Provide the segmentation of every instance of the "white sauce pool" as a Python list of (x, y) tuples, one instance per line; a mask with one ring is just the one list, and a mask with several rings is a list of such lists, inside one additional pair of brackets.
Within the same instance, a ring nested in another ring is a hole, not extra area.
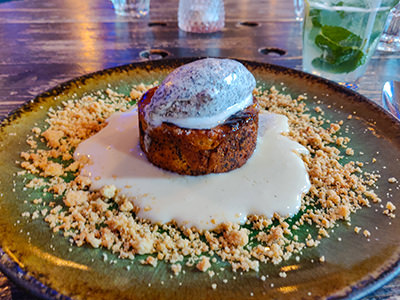
[[(259, 134), (256, 151), (243, 167), (226, 173), (197, 176), (183, 176), (163, 170), (151, 164), (140, 149), (137, 111), (135, 107), (127, 112), (114, 114), (109, 118), (107, 126), (99, 132), (79, 145), (74, 154), (75, 160), (81, 155), (90, 155), (91, 162), (82, 169), (81, 174), (91, 177), (92, 183), (91, 189), (96, 190), (106, 185), (115, 185), (120, 192), (129, 197), (137, 197), (134, 204), (140, 208), (138, 217), (148, 219), (155, 223), (166, 223), (172, 220), (187, 227), (195, 226), (199, 229), (211, 229), (224, 222), (244, 223), (248, 215), (254, 214), (272, 217), (275, 212), (283, 216), (294, 214), (300, 209), (302, 194), (308, 192), (310, 185), (309, 178), (304, 163), (298, 153), (307, 154), (308, 152), (303, 146), (280, 134), (289, 130), (286, 116), (264, 112), (260, 113)], [(152, 208), (145, 211), (145, 207)]]

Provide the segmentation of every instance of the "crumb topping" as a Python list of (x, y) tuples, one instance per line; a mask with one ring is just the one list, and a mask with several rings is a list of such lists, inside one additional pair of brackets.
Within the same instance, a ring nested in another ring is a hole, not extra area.
[[(252, 214), (244, 226), (232, 223), (222, 224), (212, 231), (199, 232), (195, 229), (180, 228), (173, 224), (152, 224), (136, 217), (135, 199), (125, 197), (112, 185), (107, 185), (97, 191), (90, 191), (91, 179), (80, 174), (81, 168), (90, 161), (83, 157), (75, 162), (72, 155), (78, 144), (103, 128), (107, 118), (117, 111), (125, 111), (133, 105), (145, 91), (157, 84), (142, 85), (134, 86), (129, 97), (108, 89), (80, 99), (64, 101), (61, 107), (49, 109), (46, 128), (33, 127), (31, 136), (26, 139), (29, 150), (21, 153), (23, 171), (17, 175), (29, 179), (25, 185), (25, 189), (43, 191), (43, 196), (32, 199), (32, 211), (22, 213), (23, 218), (43, 218), (54, 232), (58, 232), (68, 238), (78, 247), (87, 244), (95, 248), (104, 248), (124, 259), (133, 259), (138, 255), (145, 255), (141, 263), (155, 268), (160, 260), (170, 263), (172, 274), (177, 275), (182, 271), (182, 266), (195, 267), (200, 271), (214, 275), (210, 269), (214, 263), (221, 260), (229, 263), (233, 271), (258, 271), (261, 262), (277, 264), (292, 257), (298, 258), (304, 248), (318, 247), (322, 238), (329, 238), (331, 229), (341, 220), (351, 223), (351, 214), (362, 208), (381, 201), (374, 191), (374, 185), (380, 175), (364, 172), (362, 163), (350, 160), (355, 151), (349, 147), (350, 140), (343, 132), (344, 121), (334, 123), (324, 118), (324, 110), (319, 106), (311, 110), (307, 106), (307, 98), (302, 95), (296, 98), (279, 93), (275, 87), (264, 91), (256, 90), (254, 94), (261, 108), (288, 116), (290, 131), (285, 135), (306, 147), (311, 154), (302, 156), (308, 172), (312, 186), (308, 194), (303, 197), (300, 213), (292, 218), (276, 214), (271, 219)], [(316, 234), (309, 234), (303, 239), (298, 234), (304, 225), (314, 225), (317, 229)], [(383, 213), (393, 218), (396, 206), (388, 200)], [(372, 234), (366, 229), (362, 233), (367, 238)], [(392, 184), (398, 181), (393, 177), (388, 180)], [(279, 277), (287, 277), (286, 272), (280, 272)], [(354, 232), (359, 233), (362, 229), (356, 226)], [(324, 262), (326, 257), (320, 256), (319, 261)], [(341, 161), (346, 156), (346, 163)], [(215, 282), (211, 287), (216, 289)]]

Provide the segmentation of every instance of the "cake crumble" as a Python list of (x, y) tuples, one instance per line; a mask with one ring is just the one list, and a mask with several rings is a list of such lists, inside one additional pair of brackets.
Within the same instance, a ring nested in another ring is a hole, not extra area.
[[(264, 91), (257, 89), (254, 94), (261, 109), (288, 117), (290, 130), (285, 135), (307, 148), (310, 154), (302, 156), (310, 178), (311, 186), (310, 191), (303, 198), (298, 219), (294, 220), (275, 214), (273, 218), (255, 215), (248, 216), (248, 222), (242, 226), (230, 223), (220, 224), (215, 230), (201, 232), (193, 228), (180, 228), (172, 222), (167, 224), (153, 224), (135, 217), (138, 209), (135, 205), (135, 199), (123, 196), (113, 184), (106, 185), (97, 191), (90, 190), (91, 179), (81, 175), (80, 170), (91, 161), (84, 157), (74, 161), (72, 155), (75, 148), (83, 141), (96, 133), (106, 126), (106, 120), (115, 112), (128, 110), (148, 89), (158, 84), (142, 85), (134, 86), (129, 96), (107, 89), (104, 94), (100, 92), (77, 99), (63, 102), (61, 107), (49, 109), (46, 128), (34, 127), (27, 141), (28, 150), (21, 153), (23, 161), (19, 164), (23, 170), (18, 176), (31, 178), (24, 186), (29, 190), (46, 190), (54, 199), (50, 201), (45, 197), (38, 197), (32, 201), (33, 212), (23, 212), (25, 218), (43, 217), (53, 231), (62, 234), (78, 247), (88, 244), (94, 248), (106, 249), (120, 258), (134, 260), (136, 256), (145, 255), (141, 263), (154, 267), (161, 261), (169, 263), (173, 275), (181, 274), (183, 262), (186, 267), (194, 267), (203, 272), (211, 272), (212, 265), (221, 261), (229, 263), (233, 271), (258, 271), (261, 263), (278, 264), (291, 258), (300, 259), (301, 251), (306, 248), (318, 247), (322, 238), (329, 238), (334, 227), (340, 221), (350, 222), (352, 214), (362, 208), (381, 201), (373, 189), (379, 176), (362, 171), (363, 164), (350, 160), (355, 151), (349, 147), (350, 139), (343, 135), (344, 121), (334, 123), (324, 118), (324, 110), (318, 105), (314, 110), (319, 116), (313, 116), (308, 106), (307, 97), (302, 95), (296, 98), (279, 93), (274, 87)], [(297, 233), (305, 224), (317, 227), (317, 234), (302, 238)], [(395, 205), (389, 200), (383, 213), (394, 218)], [(363, 230), (364, 237), (370, 237), (370, 231)], [(361, 227), (353, 227), (356, 234), (361, 231)], [(345, 155), (349, 160), (345, 163), (340, 162)], [(387, 181), (393, 183), (398, 181), (393, 177)], [(324, 262), (326, 257), (320, 256), (319, 261)], [(212, 283), (212, 289), (216, 289), (218, 284)], [(286, 277), (286, 272), (281, 272), (279, 276)], [(39, 143), (45, 143), (47, 147), (41, 147)], [(264, 274), (260, 280), (266, 280)]]

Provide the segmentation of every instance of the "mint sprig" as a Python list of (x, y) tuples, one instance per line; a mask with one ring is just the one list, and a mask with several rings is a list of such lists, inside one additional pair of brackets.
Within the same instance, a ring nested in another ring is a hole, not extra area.
[(334, 73), (349, 73), (365, 63), (365, 55), (361, 48), (364, 41), (357, 35), (344, 28), (337, 26), (322, 25), (320, 30), (315, 39), (315, 45), (322, 50), (323, 54), (312, 61), (312, 65), (316, 68), (325, 70)]

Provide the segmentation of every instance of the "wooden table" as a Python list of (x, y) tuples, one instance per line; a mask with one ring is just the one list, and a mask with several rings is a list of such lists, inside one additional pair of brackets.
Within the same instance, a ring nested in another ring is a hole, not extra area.
[[(119, 17), (114, 14), (111, 2), (104, 0), (26, 0), (24, 1), (0, 1), (0, 119), (25, 102), (42, 92), (62, 82), (87, 73), (136, 61), (161, 57), (210, 56), (231, 57), (272, 63), (301, 70), (301, 23), (295, 20), (292, 0), (225, 0), (226, 18), (226, 27), (222, 32), (207, 35), (186, 33), (177, 28), (177, 12), (178, 0), (151, 0), (151, 11), (149, 16), (139, 19)], [(388, 80), (400, 80), (400, 53), (390, 54), (376, 52), (365, 75), (360, 82), (358, 91), (379, 104), (383, 83)], [(0, 299), (32, 299), (31, 295), (17, 287), (0, 273)], [(364, 299), (400, 299), (400, 276), (392, 281)]]

